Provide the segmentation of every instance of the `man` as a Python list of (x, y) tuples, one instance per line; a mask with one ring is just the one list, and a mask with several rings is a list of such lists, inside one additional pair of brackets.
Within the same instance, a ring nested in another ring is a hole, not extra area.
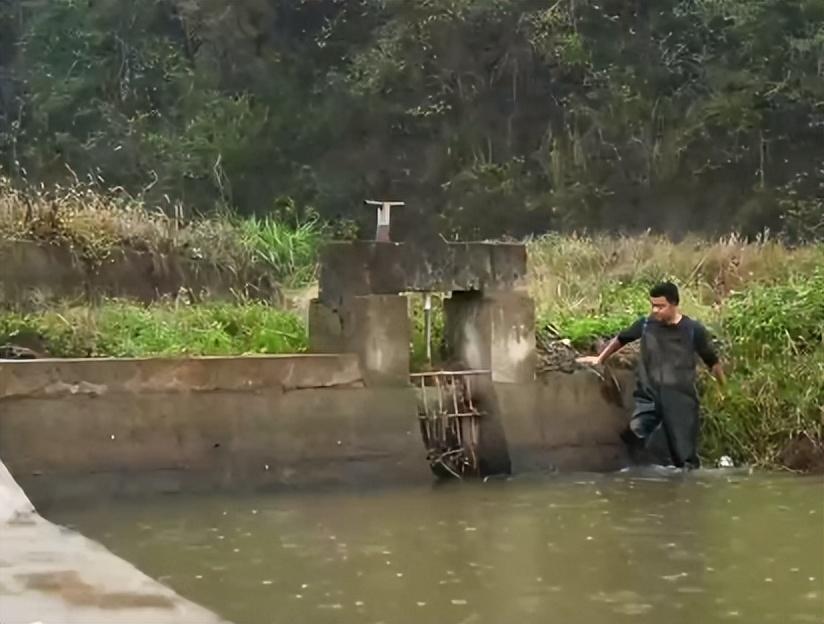
[(670, 282), (663, 282), (650, 289), (651, 316), (640, 319), (613, 338), (599, 355), (579, 358), (580, 364), (601, 365), (625, 345), (636, 340), (641, 340), (641, 355), (638, 367), (637, 387), (634, 393), (635, 407), (629, 427), (621, 436), (630, 446), (642, 445), (660, 425), (663, 429), (673, 463), (680, 468), (698, 468), (697, 443), (699, 420), (699, 401), (696, 389), (696, 354), (708, 366), (719, 383), (723, 385), (725, 381), (723, 370), (707, 331), (701, 323), (682, 314), (679, 309), (680, 298), (678, 288)]

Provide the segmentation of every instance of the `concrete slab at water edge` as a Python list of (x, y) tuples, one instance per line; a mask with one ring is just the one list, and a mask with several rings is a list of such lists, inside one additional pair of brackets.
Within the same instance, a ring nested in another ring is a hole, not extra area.
[(53, 524), (40, 517), (4, 465), (0, 461), (0, 620), (5, 624), (121, 624), (228, 624), (216, 615), (184, 599), (97, 544), (72, 531)]

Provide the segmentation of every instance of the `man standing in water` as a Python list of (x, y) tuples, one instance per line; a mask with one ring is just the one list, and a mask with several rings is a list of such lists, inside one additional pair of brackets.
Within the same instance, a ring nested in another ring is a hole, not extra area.
[(577, 359), (581, 364), (601, 365), (625, 345), (636, 340), (641, 340), (641, 354), (638, 366), (636, 389), (634, 393), (635, 407), (629, 427), (621, 436), (631, 448), (641, 446), (658, 427), (662, 426), (674, 465), (681, 468), (697, 468), (699, 464), (697, 445), (699, 425), (699, 401), (696, 389), (696, 354), (705, 362), (721, 385), (725, 380), (723, 370), (707, 331), (701, 323), (682, 314), (679, 309), (680, 298), (677, 286), (669, 282), (664, 282), (650, 289), (651, 316), (640, 319), (613, 338), (598, 356), (588, 356)]

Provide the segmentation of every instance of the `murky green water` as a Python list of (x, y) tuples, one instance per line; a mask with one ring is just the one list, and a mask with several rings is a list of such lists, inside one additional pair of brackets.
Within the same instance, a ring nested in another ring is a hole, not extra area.
[(52, 514), (52, 518), (83, 531), (186, 596), (241, 624), (298, 623), (390, 624), (421, 623), (489, 624), (562, 622), (568, 624), (719, 622), (824, 623), (824, 479), (735, 475), (712, 472), (684, 477), (650, 473), (529, 479), (364, 494), (280, 495), (250, 498), (170, 498)]

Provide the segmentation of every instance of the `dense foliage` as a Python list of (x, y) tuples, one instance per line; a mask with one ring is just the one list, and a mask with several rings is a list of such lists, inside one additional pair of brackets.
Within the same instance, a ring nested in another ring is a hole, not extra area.
[(556, 228), (695, 230), (757, 232), (768, 227), (798, 240), (824, 236), (824, 0), (239, 0), (229, 3), (212, 0), (0, 0), (0, 168), (20, 186), (78, 178), (109, 187), (118, 186), (153, 205), (185, 204), (203, 211), (229, 207), (244, 215), (267, 215), (279, 198), (290, 197), (301, 208), (313, 206), (326, 220), (340, 215), (366, 221), (361, 199), (385, 196), (410, 202), (397, 231), (404, 237), (433, 230), (472, 236), (520, 235)]

